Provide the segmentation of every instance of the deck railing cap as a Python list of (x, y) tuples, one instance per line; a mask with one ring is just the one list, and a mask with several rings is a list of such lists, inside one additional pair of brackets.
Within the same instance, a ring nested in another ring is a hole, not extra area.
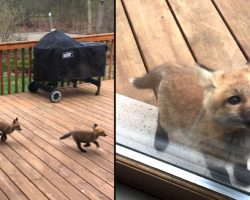
[[(10, 50), (24, 48), (31, 48), (37, 44), (39, 40), (33, 40), (31, 41), (22, 41), (10, 42), (0, 43), (0, 51), (6, 50)], [(105, 34), (101, 34), (85, 35), (78, 35), (71, 37), (79, 41), (105, 41), (114, 40), (114, 33), (103, 33)]]

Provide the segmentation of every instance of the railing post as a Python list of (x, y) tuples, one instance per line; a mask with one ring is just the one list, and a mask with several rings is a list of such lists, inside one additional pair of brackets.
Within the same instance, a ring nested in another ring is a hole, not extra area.
[(7, 78), (8, 84), (7, 82), (8, 88), (8, 94), (12, 93), (11, 92), (11, 73), (10, 58), (10, 50), (7, 50)]
[(4, 52), (0, 51), (0, 72), (1, 82), (0, 80), (1, 84), (0, 82), (1, 86), (1, 95), (3, 95), (3, 86), (4, 88), (3, 79), (3, 53)]
[(25, 60), (25, 56), (24, 52), (25, 54), (25, 50), (23, 47), (21, 52), (22, 64), (22, 92), (25, 92), (25, 87), (24, 72), (24, 67), (25, 63), (24, 58)]
[(16, 48), (14, 51), (14, 66), (15, 80), (15, 93), (18, 93), (18, 76), (17, 61), (18, 57), (17, 50)]
[(32, 61), (32, 48), (29, 48), (29, 65), (28, 72), (29, 80), (29, 84), (31, 81), (31, 75)]
[[(114, 52), (114, 40), (112, 40), (111, 45), (110, 60), (109, 74), (108, 78), (111, 79), (111, 72), (113, 64), (113, 58), (114, 54), (113, 56)], [(113, 71), (114, 73), (114, 70)]]

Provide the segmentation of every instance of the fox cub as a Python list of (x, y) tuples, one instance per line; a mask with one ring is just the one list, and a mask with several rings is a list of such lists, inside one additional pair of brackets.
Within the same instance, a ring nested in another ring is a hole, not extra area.
[(0, 131), (1, 139), (2, 141), (6, 141), (7, 137), (7, 134), (11, 134), (13, 131), (18, 130), (16, 131), (21, 131), (21, 129), (20, 125), (18, 121), (18, 118), (17, 118), (13, 120), (12, 124), (8, 124), (4, 122), (0, 122)]
[(64, 139), (68, 137), (72, 136), (77, 145), (78, 149), (82, 152), (86, 152), (86, 150), (81, 147), (81, 143), (85, 143), (84, 147), (89, 147), (91, 142), (95, 144), (98, 148), (99, 147), (99, 143), (95, 140), (97, 140), (99, 136), (107, 136), (103, 130), (97, 128), (98, 125), (96, 124), (94, 124), (92, 128), (93, 128), (93, 131), (77, 130), (75, 130), (71, 131), (60, 137), (60, 139)]
[[(151, 88), (155, 90), (159, 109), (157, 128), (154, 143), (155, 148), (162, 151), (166, 148), (169, 140), (187, 145), (197, 149), (204, 153), (204, 157), (208, 168), (215, 179), (223, 179), (224, 182), (230, 183), (229, 175), (223, 163), (219, 163), (211, 160), (207, 155), (211, 155), (234, 164), (233, 171), (236, 180), (244, 185), (250, 185), (250, 172), (247, 168), (247, 163), (250, 153), (250, 65), (246, 65), (236, 69), (224, 70), (212, 72), (205, 69), (206, 67), (198, 64), (194, 67), (187, 67), (171, 64), (165, 64), (154, 69), (145, 76), (131, 80), (136, 88)], [(176, 137), (176, 133), (181, 135)]]

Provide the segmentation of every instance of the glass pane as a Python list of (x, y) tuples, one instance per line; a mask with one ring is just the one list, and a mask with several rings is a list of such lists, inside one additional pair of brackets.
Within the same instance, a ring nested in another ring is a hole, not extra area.
[[(249, 41), (241, 34), (248, 29), (236, 27), (235, 23), (240, 23), (240, 16), (231, 22), (232, 17), (227, 12), (241, 15), (238, 10), (244, 8), (244, 4), (239, 4), (237, 8), (231, 0), (227, 3), (219, 3), (212, 1), (195, 1), (191, 4), (187, 1), (174, 1), (170, 0), (148, 1), (137, 0), (131, 1), (123, 1), (117, 0), (117, 43), (116, 47), (117, 63), (117, 96), (116, 100), (117, 124), (116, 128), (117, 138), (117, 144), (165, 162), (182, 169), (233, 189), (248, 195), (250, 194), (250, 165), (249, 161), (250, 147), (250, 86), (250, 72), (244, 56), (248, 45), (245, 41)], [(231, 30), (227, 28), (228, 24), (219, 17), (224, 14), (234, 32), (244, 45), (240, 49)], [(197, 60), (207, 65), (207, 66), (195, 64)], [(163, 64), (170, 62), (177, 64)]]
[[(250, 190), (247, 183), (248, 177), (248, 171), (244, 171), (243, 167), (239, 167), (229, 160), (223, 160), (219, 157), (212, 155), (202, 153), (199, 148), (194, 148), (191, 143), (196, 141), (192, 137), (190, 143), (186, 144), (183, 143), (187, 138), (177, 131), (173, 132), (174, 136), (180, 140), (176, 141), (171, 140), (167, 141), (162, 140), (162, 145), (166, 148), (163, 150), (157, 150), (155, 145), (155, 134), (157, 127), (158, 108), (152, 105), (144, 103), (122, 95), (116, 94), (116, 106), (117, 110), (116, 119), (116, 138), (117, 144), (124, 146), (136, 151), (155, 158), (178, 167), (202, 176), (227, 186), (249, 194)], [(222, 150), (223, 144), (220, 146), (213, 146), (211, 151), (215, 154)], [(234, 168), (237, 168), (236, 173), (245, 174), (236, 178)], [(221, 154), (223, 155), (228, 156), (225, 151)], [(211, 144), (216, 144), (216, 140)], [(211, 166), (209, 170), (208, 165)]]

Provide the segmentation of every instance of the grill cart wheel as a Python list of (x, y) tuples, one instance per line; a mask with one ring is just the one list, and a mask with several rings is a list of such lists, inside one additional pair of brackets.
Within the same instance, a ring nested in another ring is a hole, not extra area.
[(38, 91), (39, 87), (36, 83), (37, 82), (33, 81), (29, 84), (28, 88), (31, 93), (34, 93)]
[(51, 93), (50, 91), (49, 97), (51, 101), (51, 102), (55, 103), (58, 103), (60, 100), (62, 96), (61, 92), (58, 90), (57, 89), (53, 90)]

